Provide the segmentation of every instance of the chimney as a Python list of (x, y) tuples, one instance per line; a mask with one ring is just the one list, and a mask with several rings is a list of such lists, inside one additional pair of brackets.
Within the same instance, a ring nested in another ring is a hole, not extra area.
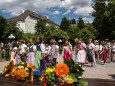
[(24, 11), (26, 10), (22, 10), (22, 13), (26, 12)]

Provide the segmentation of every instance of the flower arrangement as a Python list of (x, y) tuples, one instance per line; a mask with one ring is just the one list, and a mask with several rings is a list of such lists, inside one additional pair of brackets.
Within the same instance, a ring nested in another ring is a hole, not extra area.
[(43, 82), (47, 85), (45, 86), (55, 86), (53, 85), (60, 86), (73, 86), (74, 83), (75, 85), (76, 86), (78, 86), (76, 84), (79, 84), (80, 79), (79, 76), (81, 76), (83, 73), (83, 69), (78, 65), (80, 64), (75, 64), (73, 60), (71, 59), (67, 60), (63, 63), (59, 64), (57, 64), (54, 68), (54, 66), (46, 68), (45, 73), (46, 79), (43, 79), (47, 82)]
[(10, 76), (16, 80), (25, 80), (29, 75), (29, 70), (26, 66), (25, 68), (22, 66), (16, 66), (18, 67), (14, 67), (10, 74)]
[(10, 73), (12, 70), (14, 66), (14, 62), (12, 60), (11, 62), (6, 64), (3, 70), (3, 73), (2, 74), (7, 77), (11, 74)]
[(36, 70), (36, 67), (31, 64), (32, 63), (28, 64), (23, 62), (21, 62), (17, 65), (14, 66), (13, 61), (5, 65), (3, 72), (3, 75), (14, 79), (17, 80), (30, 80), (31, 78), (31, 76), (34, 70)]

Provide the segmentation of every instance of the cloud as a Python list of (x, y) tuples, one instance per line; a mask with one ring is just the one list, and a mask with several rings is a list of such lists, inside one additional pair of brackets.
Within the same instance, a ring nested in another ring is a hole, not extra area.
[(91, 15), (89, 14), (93, 12), (93, 8), (89, 6), (85, 7), (76, 9), (74, 13), (80, 15), (87, 16)]
[(68, 10), (63, 14), (65, 15), (71, 13), (73, 13), (79, 15), (85, 16), (89, 16), (89, 12), (90, 14), (93, 10), (92, 6), (91, 8), (92, 0), (71, 0), (71, 3), (69, 0), (70, 3), (67, 4), (67, 2), (63, 1), (62, 4), (63, 2), (62, 7), (63, 7)]
[(57, 11), (55, 11), (51, 14), (57, 15), (61, 13), (62, 12), (60, 12), (56, 10)]
[(89, 23), (87, 22), (92, 23), (93, 22), (93, 18), (89, 18), (85, 17), (83, 19), (85, 23)]
[(52, 11), (48, 10), (48, 9), (57, 7), (61, 9), (61, 8), (65, 8), (63, 9), (67, 10), (62, 13), (65, 15), (71, 13), (77, 14), (80, 15), (88, 15), (91, 11), (92, 13), (92, 9), (90, 5), (91, 5), (92, 1), (93, 0), (0, 0), (0, 10), (4, 10), (4, 12), (7, 12), (14, 16), (18, 15), (22, 13), (22, 10), (26, 10), (28, 9), (36, 12), (45, 13), (56, 15), (61, 13), (58, 10), (58, 9), (53, 10), (53, 14)]
[[(95, 18), (88, 17), (84, 17), (82, 18), (85, 24), (86, 23), (92, 23), (94, 19)], [(75, 20), (78, 21), (78, 18)]]
[(58, 6), (59, 7), (61, 3), (61, 1), (59, 0), (0, 0), (0, 10), (5, 10), (9, 12), (14, 16), (18, 15), (23, 12), (21, 11), (23, 10), (27, 10), (27, 9), (38, 12), (39, 11), (41, 13), (52, 13), (46, 9)]

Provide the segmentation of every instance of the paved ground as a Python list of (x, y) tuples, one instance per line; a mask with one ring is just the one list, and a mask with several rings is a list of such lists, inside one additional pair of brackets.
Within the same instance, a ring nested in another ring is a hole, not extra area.
[[(89, 64), (86, 64), (85, 69), (85, 71), (82, 77), (85, 78), (93, 78), (106, 79), (115, 79), (115, 63), (109, 63), (105, 65), (99, 64), (98, 63), (96, 67), (89, 67)], [(0, 73), (2, 73), (3, 68), (6, 63), (8, 63), (8, 61), (4, 62), (0, 62)], [(61, 64), (63, 61), (61, 54), (60, 57), (60, 59), (59, 60)], [(74, 59), (74, 58), (73, 57), (73, 59)]]

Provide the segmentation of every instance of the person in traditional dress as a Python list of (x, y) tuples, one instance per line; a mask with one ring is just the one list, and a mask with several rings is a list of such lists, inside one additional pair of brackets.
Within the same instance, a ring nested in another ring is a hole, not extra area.
[(58, 56), (58, 50), (59, 48), (56, 44), (56, 43), (55, 39), (51, 39), (50, 42), (51, 49), (50, 50), (49, 54), (51, 63), (54, 65), (56, 65)]
[(32, 63), (32, 65), (35, 65), (35, 59), (36, 47), (34, 44), (32, 39), (29, 40), (29, 45), (28, 54), (27, 63)]
[(84, 66), (84, 65), (86, 58), (86, 54), (85, 50), (86, 48), (82, 42), (81, 38), (80, 40), (79, 38), (78, 43), (76, 46), (76, 50), (77, 54), (76, 57), (77, 55), (76, 60), (76, 62), (80, 63), (81, 67), (84, 69), (85, 69)]
[(102, 61), (103, 57), (102, 52), (103, 54), (102, 50), (103, 48), (102, 43), (99, 39), (99, 52), (98, 50), (99, 54), (99, 60)]
[(50, 63), (49, 60), (49, 55), (51, 47), (49, 44), (49, 43), (46, 42), (45, 45), (45, 54), (46, 66), (48, 67)]
[(103, 55), (103, 60), (105, 65), (107, 62), (107, 54), (105, 44), (103, 43), (102, 47), (103, 45), (102, 50), (103, 54), (102, 52)]
[(37, 42), (36, 47), (37, 48), (36, 52), (35, 65), (37, 69), (40, 69), (41, 73), (43, 72), (46, 66), (45, 62), (46, 64), (45, 59), (45, 45), (43, 43), (41, 38), (39, 37), (36, 38), (36, 44)]
[(88, 60), (91, 64), (91, 67), (95, 66), (94, 65), (95, 60), (94, 55), (94, 47), (95, 47), (93, 43), (92, 44), (92, 39), (89, 39), (89, 42), (87, 48), (87, 54)]
[(10, 61), (13, 61), (15, 66), (16, 64), (16, 57), (17, 51), (17, 47), (14, 47), (12, 50), (10, 58)]
[(72, 54), (71, 45), (70, 46), (68, 41), (65, 41), (63, 48), (63, 56), (64, 60), (70, 60), (68, 59), (72, 58)]
[(22, 62), (26, 62), (27, 60), (27, 53), (28, 49), (26, 43), (25, 45), (24, 40), (19, 40), (19, 45), (20, 53), (20, 57)]
[(99, 61), (99, 51), (98, 53), (99, 49), (99, 43), (96, 39), (94, 42), (95, 47), (94, 48), (95, 57), (97, 62)]
[(115, 41), (113, 41), (112, 46), (112, 62), (115, 62)]

